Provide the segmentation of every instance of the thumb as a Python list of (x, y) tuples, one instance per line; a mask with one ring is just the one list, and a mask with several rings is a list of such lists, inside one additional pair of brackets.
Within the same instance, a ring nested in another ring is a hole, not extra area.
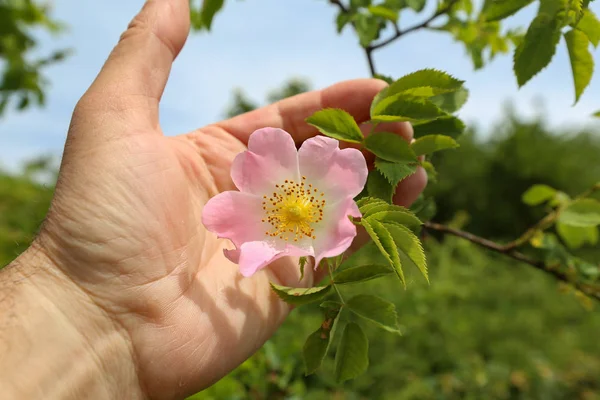
[[(101, 112), (111, 111), (136, 112), (136, 119), (141, 118), (154, 126), (158, 125), (158, 105), (168, 79), (172, 63), (182, 48), (188, 35), (190, 25), (189, 0), (147, 0), (139, 14), (135, 17), (121, 36), (118, 44), (113, 50), (98, 76), (82, 99), (84, 104), (89, 102), (91, 107), (86, 108)], [(141, 110), (146, 115), (138, 115)]]

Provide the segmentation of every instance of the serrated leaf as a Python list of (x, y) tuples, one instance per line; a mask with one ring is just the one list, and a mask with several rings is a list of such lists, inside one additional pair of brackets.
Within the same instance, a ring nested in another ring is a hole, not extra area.
[(395, 222), (389, 221), (384, 221), (383, 223), (390, 233), (396, 245), (414, 264), (421, 272), (427, 281), (429, 283), (427, 266), (425, 254), (421, 243), (417, 236), (406, 227)]
[(522, 41), (515, 51), (514, 60), (514, 70), (519, 87), (523, 86), (527, 82), (550, 63), (555, 53), (556, 46), (560, 38), (560, 27), (557, 20), (554, 16), (542, 13), (537, 15), (530, 25)]
[(367, 182), (366, 185), (368, 193), (370, 197), (379, 198), (383, 200), (388, 203), (391, 203), (395, 188), (379, 171), (375, 170), (371, 170), (368, 174)]
[(381, 199), (369, 197), (368, 196), (360, 199), (356, 201), (357, 206), (358, 206), (362, 213), (364, 213), (365, 206), (366, 207), (376, 204), (384, 203)]
[(424, 136), (432, 134), (439, 134), (448, 136), (455, 138), (462, 134), (465, 128), (465, 124), (458, 118), (454, 116), (445, 116), (434, 120), (419, 124), (413, 124), (414, 134), (414, 138), (418, 138)]
[(368, 218), (366, 219), (362, 219), (361, 222), (367, 232), (371, 237), (377, 246), (393, 268), (401, 282), (406, 286), (406, 283), (398, 250), (389, 231), (386, 228), (380, 221), (374, 219)]
[(557, 233), (569, 248), (576, 249), (581, 247), (586, 244), (593, 245), (597, 244), (599, 238), (598, 227), (592, 226), (581, 227), (566, 225), (560, 222), (556, 224)]
[(541, 184), (537, 184), (530, 187), (527, 191), (523, 193), (522, 198), (523, 203), (532, 206), (538, 205), (543, 203), (554, 198), (557, 192), (555, 189), (547, 185)]
[(455, 148), (459, 146), (457, 142), (449, 136), (439, 135), (429, 135), (418, 138), (411, 145), (411, 147), (417, 156), (428, 154), (441, 150)]
[(374, 220), (382, 222), (395, 222), (406, 226), (412, 228), (416, 228), (421, 227), (422, 223), (414, 213), (409, 210), (404, 208), (402, 209), (398, 206), (379, 211), (375, 210), (375, 212), (369, 214), (365, 218), (370, 222)]
[(368, 338), (358, 324), (351, 322), (345, 326), (336, 354), (335, 361), (335, 379), (339, 384), (347, 380), (356, 378), (367, 370), (369, 364), (368, 355)]
[(388, 97), (380, 101), (375, 107), (371, 116), (372, 120), (377, 122), (424, 121), (431, 120), (446, 115), (444, 111), (427, 99), (417, 97), (407, 98), (402, 94)]
[(380, 327), (390, 332), (396, 333), (400, 333), (398, 325), (396, 310), (394, 304), (377, 296), (362, 294), (360, 294), (355, 296), (346, 302), (346, 307), (357, 315), (374, 323)]
[(334, 282), (337, 284), (347, 284), (367, 281), (381, 277), (395, 272), (389, 266), (381, 265), (364, 265), (360, 266), (347, 268), (337, 273), (334, 277)]
[(594, 199), (586, 198), (584, 199), (576, 200), (566, 206), (564, 210), (559, 214), (558, 221), (564, 224), (579, 227), (588, 227), (600, 224), (600, 201)]
[(363, 141), (363, 136), (358, 125), (352, 116), (344, 110), (333, 108), (328, 108), (316, 112), (311, 116), (306, 119), (307, 123), (317, 128), (324, 135), (347, 142), (360, 143)]
[(376, 158), (374, 164), (376, 169), (389, 181), (391, 185), (395, 187), (399, 182), (411, 175), (415, 173), (417, 168), (417, 164), (396, 163)]
[(594, 71), (594, 60), (588, 48), (589, 44), (587, 35), (579, 30), (573, 29), (564, 34), (570, 59), (575, 91), (575, 102), (576, 104), (581, 95), (590, 82)]
[(333, 335), (334, 327), (337, 323), (337, 318), (341, 308), (333, 308), (325, 311), (325, 319), (319, 328), (308, 337), (303, 347), (303, 357), (305, 368), (305, 375), (309, 375), (315, 372), (321, 365), (330, 345)]
[(437, 172), (434, 166), (431, 162), (427, 161), (422, 161), (421, 165), (425, 170), (427, 174), (428, 178), (429, 181), (433, 182), (437, 182)]
[(600, 22), (595, 14), (589, 9), (585, 9), (582, 17), (575, 27), (577, 29), (585, 33), (589, 40), (596, 48), (600, 42)]
[(377, 156), (383, 159), (394, 162), (417, 162), (417, 158), (409, 143), (400, 136), (396, 134), (387, 132), (377, 132), (367, 136), (364, 142), (366, 148)]
[(469, 93), (466, 88), (460, 88), (453, 92), (440, 94), (430, 98), (429, 100), (434, 104), (440, 108), (440, 109), (449, 113), (454, 113), (461, 109), (468, 99)]
[(383, 99), (395, 96), (401, 94), (405, 95), (422, 96), (428, 97), (444, 93), (453, 92), (461, 88), (464, 82), (453, 77), (445, 72), (433, 69), (422, 69), (404, 76), (400, 78), (378, 93), (373, 100), (371, 107), (371, 115), (382, 114), (376, 112), (377, 106)]
[(487, 22), (501, 20), (510, 16), (514, 14), (526, 6), (532, 3), (534, 0), (495, 0), (489, 2), (489, 6), (484, 9), (485, 18)]
[(297, 288), (282, 286), (271, 283), (271, 286), (274, 292), (283, 300), (288, 304), (299, 305), (308, 304), (319, 300), (325, 297), (331, 289), (331, 285), (306, 288)]
[(399, 15), (397, 11), (382, 5), (377, 5), (379, 6), (370, 6), (368, 7), (368, 11), (373, 15), (386, 19), (395, 23), (396, 23), (398, 19), (398, 15)]
[(368, 14), (360, 13), (355, 15), (354, 22), (354, 27), (357, 34), (359, 38), (360, 45), (365, 48), (369, 46), (372, 42), (378, 38), (380, 30), (384, 27), (384, 23), (375, 16)]

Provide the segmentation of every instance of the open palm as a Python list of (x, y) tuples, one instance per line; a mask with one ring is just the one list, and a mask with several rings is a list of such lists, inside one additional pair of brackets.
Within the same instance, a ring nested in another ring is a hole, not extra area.
[[(235, 190), (229, 174), (233, 157), (246, 148), (247, 138), (256, 129), (267, 126), (283, 128), (293, 135), (297, 144), (318, 133), (303, 120), (315, 111), (325, 107), (338, 107), (350, 112), (359, 123), (368, 119), (369, 106), (373, 96), (386, 84), (376, 80), (358, 80), (341, 83), (325, 89), (296, 96), (256, 111), (176, 137), (164, 137), (158, 123), (158, 106), (173, 60), (185, 42), (189, 18), (188, 0), (153, 0), (148, 3), (132, 23), (94, 83), (79, 103), (73, 117), (54, 200), (38, 241), (57, 269), (84, 291), (106, 316), (114, 322), (131, 346), (142, 391), (154, 398), (178, 398), (210, 385), (246, 359), (270, 337), (289, 312), (289, 307), (270, 292), (269, 280), (290, 286), (312, 285), (315, 278), (310, 272), (300, 283), (296, 260), (283, 258), (250, 278), (242, 278), (236, 266), (224, 257), (223, 252), (230, 244), (206, 231), (201, 223), (202, 208), (211, 197), (224, 190)], [(396, 201), (405, 204), (413, 202), (425, 185), (423, 170), (400, 185)], [(411, 131), (408, 125), (397, 124), (387, 127), (410, 139)]]

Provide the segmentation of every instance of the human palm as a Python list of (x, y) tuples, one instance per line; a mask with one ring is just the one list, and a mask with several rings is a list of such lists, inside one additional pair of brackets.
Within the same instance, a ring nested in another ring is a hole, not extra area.
[[(233, 157), (246, 148), (248, 136), (256, 129), (267, 126), (283, 128), (290, 132), (298, 144), (318, 133), (303, 121), (311, 113), (325, 107), (338, 107), (350, 112), (359, 123), (368, 119), (369, 106), (373, 96), (386, 85), (378, 80), (359, 80), (344, 82), (323, 90), (302, 94), (253, 112), (176, 137), (164, 137), (158, 123), (158, 104), (173, 59), (185, 41), (188, 0), (149, 1), (113, 53), (98, 78), (79, 103), (73, 117), (54, 200), (38, 241), (57, 269), (86, 293), (102, 314), (112, 321), (130, 345), (142, 391), (156, 398), (178, 398), (210, 385), (245, 360), (271, 336), (290, 310), (270, 291), (269, 280), (290, 286), (311, 285), (315, 278), (310, 271), (300, 283), (296, 259), (283, 258), (249, 278), (240, 276), (237, 266), (224, 257), (223, 252), (230, 244), (206, 231), (201, 222), (202, 210), (208, 199), (222, 191), (235, 189), (229, 174)], [(395, 200), (404, 204), (412, 203), (425, 184), (423, 170), (401, 183)], [(387, 127), (410, 140), (411, 130), (407, 124), (394, 124)]]

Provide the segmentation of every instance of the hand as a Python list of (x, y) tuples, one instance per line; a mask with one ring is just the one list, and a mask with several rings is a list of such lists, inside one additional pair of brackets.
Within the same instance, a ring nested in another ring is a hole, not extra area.
[[(44, 273), (60, 283), (50, 296), (82, 335), (89, 339), (90, 349), (102, 360), (103, 354), (97, 345), (108, 332), (118, 332), (124, 364), (133, 365), (138, 393), (154, 398), (179, 398), (209, 386), (245, 360), (271, 336), (289, 312), (289, 307), (270, 292), (269, 279), (289, 286), (312, 285), (315, 277), (309, 272), (301, 283), (296, 260), (282, 259), (250, 278), (242, 278), (237, 267), (223, 256), (223, 249), (229, 245), (206, 231), (201, 223), (202, 208), (209, 198), (222, 191), (235, 189), (229, 175), (231, 163), (235, 155), (244, 150), (248, 136), (256, 129), (267, 126), (284, 128), (293, 135), (297, 144), (318, 133), (303, 121), (307, 116), (324, 107), (339, 107), (349, 112), (360, 122), (366, 121), (371, 100), (386, 84), (377, 80), (354, 80), (290, 98), (270, 106), (176, 137), (164, 137), (159, 125), (158, 106), (173, 61), (185, 42), (189, 28), (188, 0), (150, 0), (131, 24), (96, 80), (77, 105), (70, 128), (54, 200), (42, 230), (33, 247), (46, 261)], [(427, 182), (423, 170), (400, 184), (396, 200), (405, 205), (414, 201)], [(385, 126), (410, 140), (413, 132), (408, 123)], [(78, 301), (68, 301), (76, 292)]]

